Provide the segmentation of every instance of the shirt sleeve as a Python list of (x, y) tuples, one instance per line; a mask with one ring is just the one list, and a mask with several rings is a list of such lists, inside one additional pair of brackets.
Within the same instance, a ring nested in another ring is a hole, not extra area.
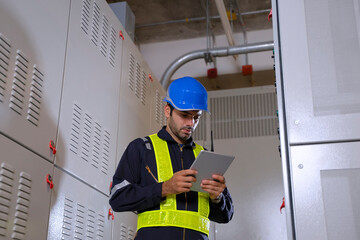
[(215, 203), (210, 200), (209, 199), (210, 208), (209, 219), (212, 221), (219, 223), (228, 223), (232, 218), (234, 211), (233, 202), (230, 194), (227, 188), (224, 189), (221, 199), (219, 203)]
[(147, 209), (153, 208), (161, 202), (162, 187), (162, 183), (158, 183), (153, 179), (149, 179), (145, 177), (145, 165), (144, 160), (150, 152), (146, 150), (144, 142), (142, 139), (137, 139), (130, 143), (122, 156), (113, 178), (112, 188), (111, 189), (109, 203), (114, 211), (120, 212), (127, 211), (143, 211)]

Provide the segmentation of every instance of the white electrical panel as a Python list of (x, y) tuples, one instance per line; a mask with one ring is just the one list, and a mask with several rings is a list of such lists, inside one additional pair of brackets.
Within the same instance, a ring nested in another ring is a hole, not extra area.
[(340, 143), (298, 146), (291, 147), (292, 163), (293, 188), (295, 199), (294, 204), (294, 208), (296, 219), (295, 225), (296, 233), (296, 239), (302, 240), (315, 239), (319, 240), (334, 239), (342, 239), (355, 240), (359, 239), (360, 233), (360, 163), (359, 159), (360, 153), (360, 142), (350, 142), (348, 143)]
[(112, 218), (107, 196), (96, 190), (59, 169), (55, 168), (54, 176), (53, 178), (54, 186), (51, 199), (51, 207), (49, 220), (48, 239), (91, 239), (106, 240), (111, 239), (111, 232)]
[(359, 229), (360, 218), (359, 213), (359, 157), (360, 115), (360, 84), (358, 80), (360, 73), (360, 24), (359, 1), (347, 0), (342, 1), (330, 0), (321, 0), (317, 1), (273, 0), (275, 59), (278, 97), (281, 152), (282, 158), (289, 239), (359, 239), (360, 234)]
[(141, 54), (116, 17), (105, 0), (51, 1), (40, 0), (28, 1), (10, 1), (0, 0), (0, 84), (0, 152), (3, 153), (0, 162), (0, 239), (133, 239), (136, 232), (136, 216), (133, 212), (121, 213), (113, 213), (108, 204), (109, 186), (121, 155), (129, 142), (138, 137), (142, 137), (158, 131), (165, 123), (162, 100), (165, 95), (165, 91), (152, 73)]
[(35, 154), (0, 134), (0, 150), (1, 154), (0, 165), (0, 240), (13, 239), (46, 239), (48, 222), (50, 199), (51, 192), (50, 187), (46, 180), (48, 176), (52, 176), (53, 170), (53, 165), (44, 159)]
[(137, 216), (135, 213), (131, 212), (122, 212), (120, 213), (114, 213), (113, 230), (113, 240), (123, 240), (134, 239), (136, 233), (137, 225)]
[(150, 84), (151, 92), (150, 90), (151, 96), (151, 107), (150, 118), (151, 122), (150, 129), (152, 133), (154, 133), (158, 132), (161, 128), (161, 127), (166, 125), (166, 119), (164, 113), (164, 109), (165, 103), (163, 100), (166, 94), (165, 90), (160, 83), (154, 76)]
[(0, 132), (22, 144), (49, 160), (53, 162), (53, 154), (49, 147), (50, 140), (55, 143), (59, 112), (60, 99), (64, 66), (67, 31), (70, 4), (70, 0), (58, 1), (35, 0), (31, 1), (12, 1), (0, 0), (0, 117)]
[(359, 1), (347, 0), (342, 1), (328, 0), (313, 1), (309, 0), (300, 1), (292, 0), (277, 0), (274, 7), (277, 3), (278, 30), (275, 34), (278, 38), (280, 55), (274, 56), (280, 61), (282, 77), (286, 107), (288, 131), (290, 144), (342, 141), (359, 139), (360, 133), (360, 83), (359, 79), (360, 71), (360, 29), (359, 24), (360, 20)]
[(149, 75), (151, 73), (149, 68), (136, 46), (126, 32), (123, 33), (124, 38), (124, 42), (122, 56), (122, 71), (121, 75), (120, 98), (119, 118), (118, 135), (118, 140), (117, 163), (128, 144), (128, 143), (136, 138), (145, 136), (150, 134), (150, 111), (151, 107), (150, 88), (150, 83), (151, 79)]
[(70, 17), (69, 32), (61, 107), (59, 126), (59, 136), (57, 146), (56, 165), (68, 171), (104, 193), (109, 194), (109, 187), (115, 164), (117, 142), (118, 112), (119, 104), (122, 43), (123, 41), (120, 32), (124, 31), (116, 17), (105, 1), (96, 1), (85, 0), (81, 1), (72, 1)]

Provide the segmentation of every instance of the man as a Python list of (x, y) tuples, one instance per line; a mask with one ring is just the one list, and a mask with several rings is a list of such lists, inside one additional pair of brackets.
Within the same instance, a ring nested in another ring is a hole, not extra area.
[(156, 134), (134, 140), (128, 146), (123, 155), (113, 178), (113, 185), (109, 201), (113, 211), (138, 211), (138, 222), (136, 240), (151, 239), (161, 240), (194, 239), (208, 239), (210, 220), (220, 223), (226, 223), (231, 220), (233, 213), (233, 206), (231, 197), (226, 187), (225, 178), (219, 175), (213, 175), (213, 180), (203, 180), (201, 186), (207, 193), (201, 193), (190, 191), (192, 183), (196, 181), (196, 171), (189, 168), (198, 154), (203, 148), (192, 141), (191, 135), (198, 123), (203, 111), (208, 111), (207, 102), (207, 93), (204, 87), (196, 80), (190, 77), (185, 77), (173, 81), (169, 86), (165, 100), (168, 104), (163, 108), (168, 123)]

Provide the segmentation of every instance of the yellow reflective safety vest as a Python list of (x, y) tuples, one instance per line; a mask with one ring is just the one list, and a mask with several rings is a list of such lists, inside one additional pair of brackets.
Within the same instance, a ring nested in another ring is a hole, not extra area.
[[(165, 200), (160, 203), (160, 210), (156, 210), (148, 211), (138, 214), (137, 230), (146, 227), (155, 227), (168, 226), (184, 228), (195, 230), (209, 235), (210, 221), (208, 218), (210, 209), (209, 208), (209, 194), (200, 192), (198, 192), (198, 212), (182, 210), (177, 210), (176, 198), (175, 194), (168, 195)], [(157, 168), (158, 180), (160, 182), (168, 181), (173, 175), (173, 170), (171, 162), (169, 150), (166, 141), (158, 137), (156, 133), (150, 136), (154, 150)], [(202, 146), (195, 144), (193, 151), (196, 159), (197, 156), (203, 148)]]

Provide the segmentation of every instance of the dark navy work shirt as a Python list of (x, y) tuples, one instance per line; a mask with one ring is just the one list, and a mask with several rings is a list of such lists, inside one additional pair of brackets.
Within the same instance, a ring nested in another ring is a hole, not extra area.
[[(161, 201), (166, 198), (162, 198), (162, 183), (158, 183), (153, 177), (157, 178), (157, 170), (155, 157), (151, 141), (149, 137), (135, 139), (129, 144), (121, 159), (114, 175), (111, 193), (109, 202), (113, 210), (118, 212), (127, 211), (135, 211), (139, 213), (150, 210), (159, 210)], [(158, 133), (159, 138), (167, 141), (174, 173), (185, 169), (189, 169), (195, 158), (193, 151), (194, 144), (191, 137), (182, 147), (182, 151), (180, 146), (163, 127)], [(197, 231), (175, 227), (146, 227), (139, 230), (135, 239), (137, 240), (148, 239), (172, 239), (170, 240), (185, 239), (193, 240), (202, 239), (208, 239), (206, 235)], [(226, 223), (230, 221), (233, 215), (234, 210), (231, 196), (226, 188), (220, 202), (216, 204), (209, 200), (210, 207), (209, 220), (219, 223)], [(191, 191), (187, 193), (177, 194), (177, 210), (198, 211), (198, 201), (197, 192)], [(147, 165), (154, 177), (146, 169)]]

